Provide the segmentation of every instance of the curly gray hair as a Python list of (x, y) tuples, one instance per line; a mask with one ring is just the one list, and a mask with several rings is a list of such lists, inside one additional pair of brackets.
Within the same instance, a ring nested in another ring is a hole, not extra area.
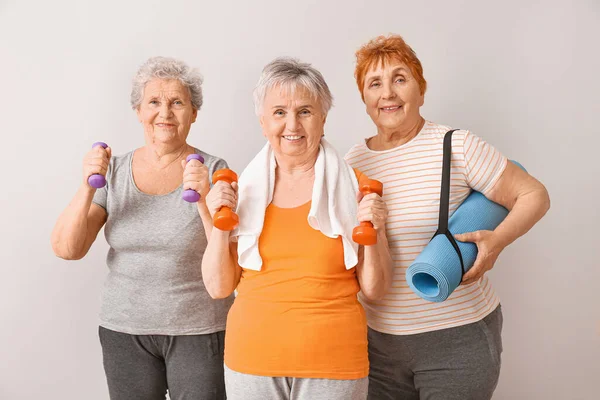
[(320, 100), (324, 114), (327, 114), (333, 104), (333, 97), (321, 73), (310, 64), (302, 62), (297, 59), (289, 57), (280, 57), (275, 59), (265, 66), (259, 79), (255, 87), (253, 95), (256, 115), (260, 115), (262, 111), (264, 99), (268, 91), (274, 87), (280, 85), (294, 92), (299, 86), (305, 89), (315, 98)]
[(196, 69), (192, 69), (182, 61), (172, 58), (159, 56), (148, 59), (138, 70), (133, 79), (133, 82), (130, 99), (130, 104), (133, 109), (137, 109), (141, 103), (146, 85), (150, 80), (155, 78), (162, 79), (174, 79), (178, 80), (189, 89), (192, 105), (196, 110), (200, 109), (203, 103), (202, 85), (203, 79), (200, 73)]

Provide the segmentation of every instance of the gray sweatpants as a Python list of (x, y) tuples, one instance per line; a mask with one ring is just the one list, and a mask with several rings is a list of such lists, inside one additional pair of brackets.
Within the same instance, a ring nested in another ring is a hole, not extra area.
[(170, 400), (225, 400), (223, 361), (224, 341), (224, 331), (204, 335), (174, 336), (152, 335), (133, 335), (117, 332), (102, 327), (98, 330), (102, 347), (104, 366), (111, 400), (164, 400), (168, 388)]
[(366, 400), (369, 382), (367, 377), (361, 379), (349, 380), (320, 379), (308, 378), (273, 377), (244, 374), (232, 370), (225, 366), (225, 380), (228, 400)]
[(500, 370), (502, 346), (501, 336), (502, 324), (502, 313), (499, 305), (498, 308), (482, 320), (472, 324), (414, 335), (393, 335), (381, 333), (371, 329), (368, 330), (370, 370), (368, 400), (487, 400), (491, 398), (497, 384)]

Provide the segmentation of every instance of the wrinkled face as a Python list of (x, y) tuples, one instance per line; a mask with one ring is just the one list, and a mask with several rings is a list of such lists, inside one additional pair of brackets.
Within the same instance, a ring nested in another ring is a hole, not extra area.
[(366, 74), (363, 92), (367, 112), (379, 129), (393, 130), (405, 127), (410, 128), (419, 122), (421, 118), (419, 110), (424, 102), (424, 96), (420, 91), (418, 83), (407, 66), (403, 63), (396, 61), (391, 61), (384, 67), (380, 64), (373, 68)]
[(197, 111), (192, 105), (189, 89), (177, 80), (157, 79), (151, 80), (146, 84), (142, 101), (136, 112), (139, 120), (144, 127), (146, 137), (154, 143), (184, 143), (188, 135), (191, 125), (196, 119)]
[(304, 88), (298, 87), (293, 92), (287, 88), (279, 86), (275, 86), (266, 93), (260, 118), (264, 136), (268, 139), (276, 155), (283, 155), (289, 157), (308, 158), (317, 155), (321, 138), (324, 133), (324, 126), (327, 116), (323, 113), (321, 101), (315, 98)]

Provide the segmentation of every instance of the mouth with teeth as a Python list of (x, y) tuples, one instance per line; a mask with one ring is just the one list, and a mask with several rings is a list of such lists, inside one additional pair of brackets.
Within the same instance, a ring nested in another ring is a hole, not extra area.
[(295, 142), (301, 140), (305, 136), (295, 135), (287, 135), (282, 137), (288, 141), (293, 142)]
[(384, 107), (380, 108), (380, 110), (385, 113), (392, 113), (397, 111), (401, 109), (402, 107), (401, 105), (397, 105), (395, 106)]

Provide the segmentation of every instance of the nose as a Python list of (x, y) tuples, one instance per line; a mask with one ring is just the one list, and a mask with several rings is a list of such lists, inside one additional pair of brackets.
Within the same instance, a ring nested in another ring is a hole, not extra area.
[(385, 99), (392, 99), (397, 96), (396, 95), (391, 84), (389, 83), (383, 83), (382, 98)]
[(296, 132), (299, 130), (300, 126), (297, 115), (294, 114), (296, 113), (289, 113), (286, 122), (286, 127), (288, 131), (292, 132)]
[(164, 104), (168, 102), (164, 102), (161, 106), (159, 112), (159, 116), (164, 119), (167, 119), (171, 117), (172, 113), (172, 112), (171, 108), (169, 104)]

